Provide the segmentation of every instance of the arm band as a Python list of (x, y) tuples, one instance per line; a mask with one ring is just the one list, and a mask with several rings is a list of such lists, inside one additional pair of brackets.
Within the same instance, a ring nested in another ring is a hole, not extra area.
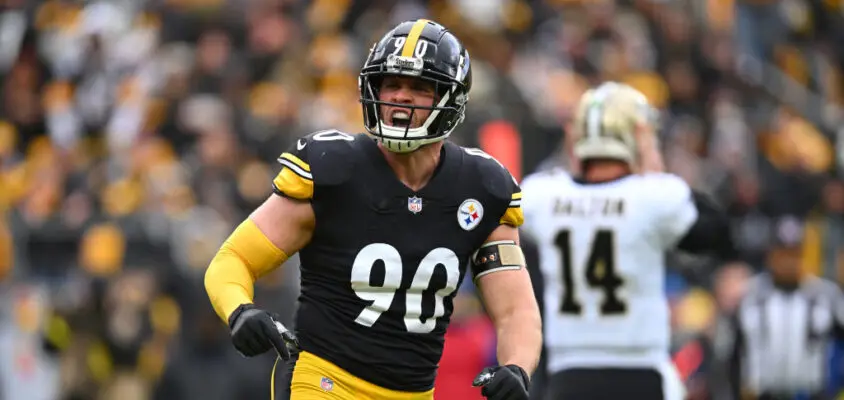
[(246, 218), (235, 230), (224, 243), (211, 262), (205, 274), (205, 287), (213, 307), (218, 315), (223, 321), (228, 322), (229, 315), (242, 304), (252, 303), (254, 295), (254, 282), (259, 278), (272, 270), (287, 260), (288, 256), (268, 239), (252, 220)]
[(499, 271), (521, 269), (525, 264), (525, 260), (524, 255), (520, 247), (512, 240), (487, 242), (472, 256), (472, 261), (474, 276), (475, 280), (484, 275)]

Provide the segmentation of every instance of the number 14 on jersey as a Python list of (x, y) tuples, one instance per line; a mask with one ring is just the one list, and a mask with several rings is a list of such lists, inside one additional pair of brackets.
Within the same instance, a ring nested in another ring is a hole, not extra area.
[[(601, 315), (607, 316), (623, 314), (627, 311), (627, 304), (619, 297), (617, 292), (624, 284), (624, 279), (618, 275), (616, 269), (614, 232), (608, 230), (598, 230), (594, 235), (585, 268), (585, 280), (589, 289), (603, 291), (603, 300), (600, 306)], [(555, 244), (560, 250), (562, 261), (563, 292), (559, 311), (564, 314), (579, 315), (583, 312), (582, 302), (578, 298), (573, 269), (571, 233), (568, 229), (559, 232), (555, 238)]]

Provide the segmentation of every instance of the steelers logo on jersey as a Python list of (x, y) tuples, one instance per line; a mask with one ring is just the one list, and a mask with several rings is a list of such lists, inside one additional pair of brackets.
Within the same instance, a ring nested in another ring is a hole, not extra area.
[(463, 229), (467, 231), (470, 231), (478, 226), (483, 216), (483, 207), (480, 202), (474, 199), (466, 199), (461, 205), (458, 210), (457, 218), (458, 222)]

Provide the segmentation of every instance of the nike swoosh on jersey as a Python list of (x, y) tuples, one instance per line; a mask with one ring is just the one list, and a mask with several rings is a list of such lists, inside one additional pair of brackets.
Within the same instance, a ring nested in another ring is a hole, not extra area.
[(296, 147), (297, 145), (297, 150), (301, 151), (306, 145), (308, 143), (303, 139), (298, 139), (297, 142)]

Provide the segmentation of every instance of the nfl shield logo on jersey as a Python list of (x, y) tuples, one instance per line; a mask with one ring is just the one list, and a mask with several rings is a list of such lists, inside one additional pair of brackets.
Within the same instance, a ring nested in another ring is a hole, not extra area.
[(417, 214), (422, 211), (422, 199), (418, 197), (415, 196), (413, 197), (408, 198), (408, 210), (413, 213)]
[(464, 230), (469, 231), (478, 226), (483, 216), (483, 207), (480, 202), (474, 199), (466, 199), (461, 205), (458, 210), (457, 217), (458, 222)]
[(324, 391), (330, 391), (333, 389), (334, 383), (331, 379), (326, 377), (322, 377), (321, 379), (320, 386)]

